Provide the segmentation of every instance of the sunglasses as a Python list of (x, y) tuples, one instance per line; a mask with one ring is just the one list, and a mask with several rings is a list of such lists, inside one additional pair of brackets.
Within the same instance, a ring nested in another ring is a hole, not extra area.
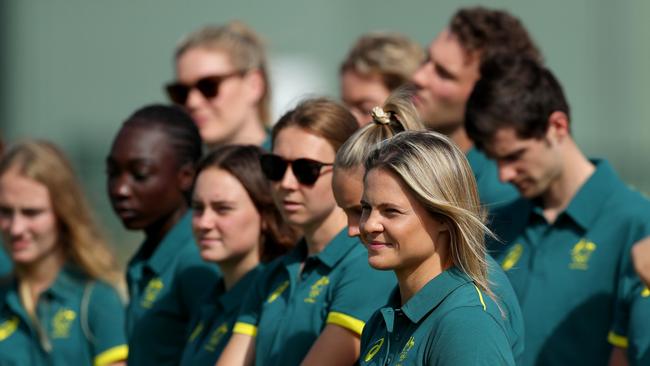
[(227, 79), (234, 77), (240, 77), (244, 75), (246, 71), (235, 71), (227, 74), (208, 76), (198, 80), (192, 85), (188, 85), (178, 82), (171, 83), (166, 85), (165, 89), (170, 100), (179, 105), (185, 105), (188, 97), (191, 90), (195, 88), (207, 99), (215, 98), (218, 95), (220, 84)]
[(282, 157), (272, 154), (265, 154), (261, 156), (260, 161), (263, 173), (271, 181), (278, 181), (282, 180), (289, 165), (290, 166), (295, 177), (299, 183), (306, 185), (312, 185), (318, 180), (323, 166), (332, 166), (332, 163), (324, 163), (305, 158), (300, 158), (292, 161), (283, 159)]

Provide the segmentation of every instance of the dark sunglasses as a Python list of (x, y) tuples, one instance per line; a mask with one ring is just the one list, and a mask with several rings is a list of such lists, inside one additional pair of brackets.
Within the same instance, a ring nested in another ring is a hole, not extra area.
[(165, 89), (170, 100), (175, 103), (181, 105), (185, 105), (189, 94), (192, 89), (196, 88), (207, 100), (218, 96), (220, 84), (227, 79), (238, 76), (239, 77), (243, 76), (246, 72), (242, 71), (235, 71), (227, 74), (208, 76), (200, 79), (192, 85), (188, 85), (178, 82), (171, 83), (165, 86)]
[(283, 159), (282, 157), (272, 154), (265, 154), (261, 156), (260, 161), (263, 173), (270, 181), (278, 181), (282, 180), (286, 172), (288, 166), (290, 165), (294, 175), (299, 183), (306, 185), (312, 185), (318, 180), (323, 166), (332, 166), (332, 163), (324, 163), (305, 158), (296, 159), (292, 161)]

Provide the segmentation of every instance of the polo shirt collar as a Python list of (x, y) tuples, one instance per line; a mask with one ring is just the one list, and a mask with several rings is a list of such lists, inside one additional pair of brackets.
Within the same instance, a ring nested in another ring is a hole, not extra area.
[[(319, 261), (330, 268), (332, 268), (341, 260), (357, 245), (362, 245), (356, 238), (347, 237), (347, 228), (344, 228), (335, 236), (321, 252), (312, 257)], [(307, 244), (304, 238), (302, 238), (291, 252), (285, 256), (283, 262), (287, 265), (293, 262), (305, 260), (308, 252), (307, 248)]]
[[(188, 241), (192, 240), (191, 217), (191, 212), (189, 209), (165, 236), (154, 251), (149, 259), (145, 260), (145, 266), (150, 268), (154, 272), (158, 274), (162, 273), (169, 263), (174, 261), (181, 248), (185, 246)], [(144, 249), (143, 246), (133, 258), (132, 262), (136, 261)]]
[(86, 280), (84, 275), (77, 267), (70, 265), (66, 265), (59, 273), (53, 284), (44, 293), (62, 300), (69, 300), (78, 296), (77, 294), (79, 287)]
[(225, 291), (225, 287), (222, 279), (220, 280), (217, 288), (215, 294), (219, 299), (218, 301), (227, 314), (240, 306), (251, 285), (261, 271), (263, 265), (259, 265), (251, 270), (238, 281), (229, 291)]
[(608, 197), (613, 194), (620, 180), (609, 163), (604, 160), (591, 160), (596, 167), (594, 172), (578, 191), (570, 203), (566, 210), (566, 214), (571, 217), (574, 221), (584, 229), (588, 229), (601, 213), (601, 208), (606, 202)]
[[(402, 311), (411, 322), (416, 323), (420, 322), (425, 316), (437, 307), (444, 301), (446, 297), (458, 288), (471, 281), (469, 277), (456, 267), (451, 267), (431, 280), (406, 303), (401, 309)], [(391, 303), (399, 309), (400, 299), (399, 289), (392, 295)]]
[(485, 165), (488, 160), (487, 156), (484, 154), (473, 145), (466, 153), (466, 157), (471, 168), (474, 173), (474, 175), (478, 177), (481, 176), (482, 171)]

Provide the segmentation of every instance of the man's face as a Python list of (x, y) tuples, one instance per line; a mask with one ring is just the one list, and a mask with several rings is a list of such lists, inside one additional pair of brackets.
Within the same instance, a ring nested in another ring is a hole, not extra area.
[(428, 50), (428, 60), (420, 66), (412, 79), (418, 90), (414, 100), (416, 106), (423, 120), (428, 128), (447, 134), (463, 126), (465, 107), (466, 103), (475, 83), (479, 77), (479, 69), (480, 57), (477, 53), (470, 54), (462, 47), (456, 36), (445, 29), (433, 40)]
[(521, 139), (513, 128), (504, 128), (497, 131), (493, 138), (486, 144), (485, 148), (488, 155), (497, 162), (500, 181), (513, 184), (518, 190), (522, 196), (529, 199), (538, 197), (548, 191), (552, 183), (556, 181), (561, 172), (563, 158), (559, 147), (552, 135), (553, 131), (549, 130), (543, 138), (529, 138)]

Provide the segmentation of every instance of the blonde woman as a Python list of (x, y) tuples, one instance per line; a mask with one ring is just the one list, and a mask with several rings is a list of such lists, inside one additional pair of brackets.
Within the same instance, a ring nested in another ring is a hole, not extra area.
[[(332, 184), (334, 193), (337, 203), (346, 213), (348, 221), (348, 236), (360, 236), (359, 225), (361, 214), (361, 201), (363, 189), (364, 162), (377, 145), (403, 131), (423, 131), (424, 127), (420, 121), (414, 106), (410, 101), (411, 90), (400, 88), (389, 97), (382, 108), (378, 107), (373, 114), (373, 122), (359, 130), (341, 146), (337, 153)], [(504, 310), (508, 328), (508, 339), (516, 359), (523, 355), (524, 345), (523, 337), (524, 333), (523, 318), (518, 300), (510, 282), (505, 273), (492, 257), (487, 254), (486, 258), (489, 265), (488, 277), (492, 288)]]
[(449, 139), (435, 132), (404, 132), (387, 141), (371, 153), (365, 165), (364, 190), (362, 200), (361, 237), (368, 250), (368, 261), (375, 269), (395, 271), (399, 284), (391, 295), (387, 305), (376, 312), (366, 325), (362, 338), (360, 365), (515, 365), (507, 333), (507, 326), (489, 283), (484, 237), (489, 231), (484, 224), (483, 214), (472, 172), (464, 155)]
[(266, 125), (270, 119), (270, 85), (267, 70), (265, 50), (263, 43), (255, 32), (243, 23), (235, 21), (222, 25), (209, 25), (192, 32), (181, 41), (175, 52), (175, 68), (176, 80), (166, 86), (167, 95), (175, 103), (185, 108), (197, 125), (204, 143), (212, 148), (226, 144), (256, 144), (270, 150), (270, 141), (267, 136)]
[(5, 247), (14, 265), (14, 275), (0, 283), (0, 365), (123, 365), (128, 353), (124, 324), (124, 306), (116, 288), (123, 288), (121, 273), (117, 270), (115, 260), (99, 232), (70, 165), (58, 148), (48, 142), (28, 142), (16, 146), (7, 152), (0, 162), (0, 227)]

